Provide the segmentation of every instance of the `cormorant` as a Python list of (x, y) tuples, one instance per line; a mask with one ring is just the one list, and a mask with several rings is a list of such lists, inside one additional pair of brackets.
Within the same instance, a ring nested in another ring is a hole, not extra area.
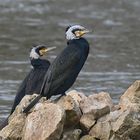
[[(40, 92), (44, 77), (50, 65), (50, 63), (49, 61), (45, 59), (41, 59), (41, 56), (45, 55), (47, 52), (55, 48), (56, 47), (52, 47), (48, 48), (44, 45), (39, 45), (37, 46), (32, 48), (30, 54), (30, 60), (32, 67), (33, 67), (29, 73), (25, 78), (21, 84), (15, 98), (10, 114), (12, 114), (14, 111), (16, 107), (20, 102), (25, 95), (30, 95), (35, 94), (33, 93), (39, 94)], [(7, 123), (8, 118), (7, 118), (4, 123), (0, 126), (0, 128), (4, 128), (3, 127), (8, 124)]]
[(40, 95), (35, 98), (24, 110), (23, 112), (26, 113), (37, 103), (42, 96), (47, 97), (48, 100), (51, 96), (60, 94), (61, 95), (65, 95), (65, 92), (72, 86), (76, 79), (86, 60), (89, 52), (89, 45), (87, 41), (87, 40), (82, 37), (83, 35), (89, 32), (87, 29), (82, 26), (78, 25), (74, 25), (66, 28), (66, 33), (65, 31), (67, 42), (67, 46), (55, 59), (50, 66), (45, 76), (43, 84), (41, 90)]
[(45, 59), (41, 59), (40, 57), (44, 55), (49, 51), (55, 48), (56, 47), (48, 48), (44, 45), (39, 45), (37, 46), (32, 48), (30, 54), (30, 60), (32, 67), (33, 67), (29, 73), (23, 81), (19, 89), (15, 98), (14, 103), (12, 108), (11, 113), (12, 114), (16, 107), (24, 96), (27, 95), (31, 95), (35, 93), (38, 94), (40, 93), (40, 91), (43, 81), (45, 75), (50, 65), (50, 63), (49, 61)]

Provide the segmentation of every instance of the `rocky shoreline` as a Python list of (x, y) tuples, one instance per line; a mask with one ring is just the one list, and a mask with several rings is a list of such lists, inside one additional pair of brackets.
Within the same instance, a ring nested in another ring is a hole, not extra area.
[(24, 97), (20, 104), (16, 109), (14, 113), (10, 116), (8, 125), (0, 131), (0, 140), (140, 140), (140, 81), (135, 81), (126, 91), (121, 97), (118, 105), (114, 105), (110, 96), (109, 93), (102, 92), (97, 94), (89, 95), (88, 97), (83, 94), (76, 91), (71, 91), (64, 96), (57, 100), (46, 100), (43, 97), (38, 104), (27, 114), (23, 114), (22, 111), (23, 107), (27, 105), (36, 95), (35, 94), (30, 96), (29, 95)]

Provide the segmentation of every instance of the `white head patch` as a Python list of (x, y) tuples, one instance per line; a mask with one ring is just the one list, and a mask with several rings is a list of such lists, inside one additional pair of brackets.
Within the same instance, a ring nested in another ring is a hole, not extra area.
[(30, 58), (37, 59), (40, 57), (39, 54), (37, 54), (35, 50), (37, 48), (32, 48), (31, 52), (30, 53)]
[(69, 28), (66, 32), (65, 35), (66, 33), (66, 38), (67, 40), (78, 39), (72, 31), (76, 29), (82, 30), (85, 29), (83, 26), (79, 25), (74, 25), (70, 27)]

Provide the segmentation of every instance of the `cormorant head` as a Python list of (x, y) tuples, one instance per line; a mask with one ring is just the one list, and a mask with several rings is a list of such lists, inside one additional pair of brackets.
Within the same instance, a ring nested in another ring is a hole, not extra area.
[(89, 30), (88, 30), (84, 27), (80, 25), (72, 25), (74, 26), (69, 26), (67, 27), (65, 32), (66, 36), (66, 38), (67, 40), (78, 39), (80, 38), (85, 34), (89, 32)]
[(35, 59), (37, 59), (44, 55), (49, 51), (54, 49), (57, 47), (49, 47), (49, 48), (44, 45), (40, 45), (33, 47), (31, 50), (30, 54), (30, 58)]

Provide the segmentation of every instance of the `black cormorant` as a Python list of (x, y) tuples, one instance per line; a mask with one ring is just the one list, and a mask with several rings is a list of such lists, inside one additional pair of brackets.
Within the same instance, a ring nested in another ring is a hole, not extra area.
[(45, 54), (50, 50), (54, 49), (56, 47), (48, 48), (47, 47), (43, 45), (39, 45), (37, 46), (32, 48), (30, 54), (30, 60), (32, 67), (33, 67), (29, 73), (23, 81), (19, 89), (15, 98), (14, 102), (11, 112), (12, 114), (13, 112), (14, 111), (16, 106), (18, 105), (22, 98), (26, 95), (31, 95), (35, 93), (38, 94), (40, 93), (40, 91), (43, 81), (45, 75), (50, 65), (50, 63), (49, 61), (45, 59), (43, 59), (39, 58)]
[(83, 35), (89, 32), (87, 29), (82, 26), (78, 25), (75, 25), (67, 27), (66, 32), (67, 46), (55, 59), (50, 66), (45, 76), (41, 91), (40, 95), (35, 98), (24, 110), (23, 112), (26, 113), (37, 103), (42, 96), (48, 97), (47, 98), (48, 100), (51, 96), (61, 94), (59, 95), (64, 95), (67, 90), (72, 86), (76, 79), (86, 60), (89, 52), (89, 45), (87, 41), (87, 40), (82, 37)]
[[(39, 94), (40, 92), (44, 77), (50, 65), (50, 63), (49, 61), (45, 59), (41, 59), (41, 56), (45, 55), (48, 51), (53, 49), (56, 47), (52, 47), (48, 48), (44, 45), (39, 45), (37, 46), (32, 48), (30, 54), (30, 60), (32, 67), (33, 67), (29, 73), (25, 78), (21, 84), (15, 98), (10, 114), (12, 114), (14, 111), (16, 107), (20, 102), (25, 95), (30, 95), (35, 94), (33, 93)], [(1, 124), (0, 128), (2, 128), (6, 125), (7, 125), (7, 118), (3, 124), (3, 127)]]

